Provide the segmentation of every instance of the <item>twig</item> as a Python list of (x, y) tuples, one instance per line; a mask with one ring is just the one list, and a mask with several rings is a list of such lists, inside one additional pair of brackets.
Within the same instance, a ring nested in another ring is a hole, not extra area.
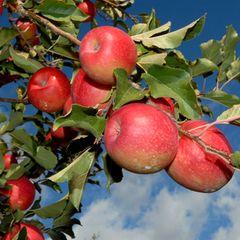
[(27, 103), (29, 102), (25, 99), (21, 99), (7, 98), (0, 97), (0, 102), (16, 103)]
[(25, 10), (20, 4), (17, 8), (17, 10), (21, 15), (26, 16), (41, 23), (46, 26), (50, 28), (53, 32), (62, 36), (66, 38), (75, 44), (79, 46), (81, 45), (81, 41), (79, 40), (69, 33), (62, 30), (56, 26), (48, 20), (37, 14), (32, 11), (28, 10), (30, 11)]

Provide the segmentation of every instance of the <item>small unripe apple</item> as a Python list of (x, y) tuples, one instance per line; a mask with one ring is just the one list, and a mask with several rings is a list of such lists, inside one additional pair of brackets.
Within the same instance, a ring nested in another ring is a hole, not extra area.
[(37, 35), (37, 26), (35, 23), (28, 21), (27, 21), (24, 19), (20, 19), (16, 22), (16, 26), (21, 30), (20, 43), (22, 46), (26, 44), (26, 41), (33, 46), (36, 45), (40, 44), (40, 40), (38, 36)]
[(123, 31), (115, 27), (109, 26), (102, 26), (93, 29), (86, 34), (82, 40), (79, 54), (80, 58), (81, 65), (83, 69), (91, 79), (101, 84), (114, 85), (115, 83), (114, 70), (117, 68), (122, 68), (130, 75), (134, 69), (136, 64), (137, 56), (137, 52), (135, 44), (129, 35)]
[(73, 80), (71, 89), (72, 93), (73, 102), (85, 107), (95, 107), (101, 110), (105, 108), (109, 101), (112, 87), (111, 85), (105, 85), (94, 82), (93, 80), (89, 78), (85, 72), (81, 69), (80, 68)]
[(130, 171), (137, 173), (153, 173), (159, 171), (169, 165), (174, 158), (176, 154), (178, 146), (178, 131), (174, 122), (163, 112), (148, 104), (140, 103), (130, 103), (113, 112), (107, 122), (104, 135), (104, 140), (106, 149), (111, 158), (120, 166)]
[(17, 224), (13, 225), (12, 229), (6, 233), (4, 237), (3, 236), (3, 240), (10, 240), (14, 239), (15, 236), (24, 228), (26, 228), (27, 235), (26, 238), (28, 240), (43, 240), (45, 239), (43, 234), (40, 229), (33, 225), (28, 223), (19, 223), (21, 224)]
[(77, 7), (84, 13), (88, 15), (90, 16), (83, 22), (89, 22), (93, 20), (96, 15), (96, 8), (95, 4), (88, 0), (84, 0), (84, 1), (78, 4)]
[(0, 194), (4, 195), (8, 198), (7, 202), (9, 203), (11, 209), (16, 209), (25, 210), (29, 208), (32, 204), (34, 200), (35, 196), (35, 188), (33, 184), (26, 176), (23, 176), (18, 179), (8, 180), (6, 185), (10, 188), (8, 189), (0, 189)]
[(62, 110), (65, 103), (70, 94), (71, 88), (70, 83), (67, 77), (63, 72), (56, 68), (50, 67), (43, 67), (32, 75), (31, 79), (29, 81), (27, 91), (29, 101), (38, 109), (42, 111), (51, 113)]
[(6, 169), (9, 169), (12, 163), (17, 163), (15, 156), (12, 154), (5, 154), (3, 157), (3, 159), (5, 166)]
[[(207, 152), (201, 145), (194, 140), (182, 134), (180, 141), (177, 155), (167, 169), (168, 174), (178, 183), (191, 190), (202, 192), (213, 192), (218, 190), (228, 183), (234, 173), (234, 169), (216, 154)], [(200, 120), (191, 120), (182, 124), (181, 128), (196, 136), (201, 133), (200, 138), (203, 142), (211, 147), (229, 154), (232, 152), (231, 146), (223, 133), (214, 126), (211, 127), (204, 130), (206, 127), (207, 122)]]

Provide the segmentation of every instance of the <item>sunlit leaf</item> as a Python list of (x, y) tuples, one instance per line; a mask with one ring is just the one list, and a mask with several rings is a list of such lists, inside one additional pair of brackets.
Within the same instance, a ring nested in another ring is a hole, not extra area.
[(118, 69), (114, 71), (117, 81), (116, 90), (116, 94), (115, 101), (113, 109), (116, 109), (129, 102), (134, 101), (140, 100), (144, 98), (144, 92), (140, 89), (135, 88), (132, 84), (128, 79), (127, 73), (123, 70), (122, 69)]
[(150, 68), (149, 68), (147, 73), (143, 74), (143, 78), (145, 79), (148, 84), (150, 89), (151, 95), (155, 98), (166, 96), (170, 97), (176, 100), (179, 106), (181, 114), (185, 116), (190, 119), (194, 119), (198, 118), (201, 111), (199, 105), (198, 107), (197, 98), (195, 92), (191, 84), (191, 77), (189, 73), (181, 69), (171, 68), (163, 66), (154, 65)]
[(228, 107), (232, 107), (233, 105), (240, 104), (240, 98), (238, 96), (231, 94), (229, 94), (223, 91), (219, 90), (215, 91), (212, 91), (202, 95), (201, 97), (204, 98), (209, 99), (216, 102), (224, 105)]
[(76, 104), (72, 104), (72, 111), (68, 114), (64, 116), (62, 116), (56, 119), (54, 123), (54, 130), (60, 127), (64, 126), (80, 128), (84, 129), (90, 132), (91, 133), (96, 137), (101, 137), (102, 134), (105, 126), (106, 121), (104, 118), (96, 116), (96, 110), (89, 108), (82, 107)]
[(237, 151), (235, 152), (230, 155), (231, 159), (231, 164), (232, 162), (233, 166), (240, 169), (240, 151)]
[(217, 117), (217, 120), (226, 120), (226, 122), (232, 123), (238, 125), (240, 125), (240, 104), (236, 105), (235, 105), (229, 109), (225, 111)]

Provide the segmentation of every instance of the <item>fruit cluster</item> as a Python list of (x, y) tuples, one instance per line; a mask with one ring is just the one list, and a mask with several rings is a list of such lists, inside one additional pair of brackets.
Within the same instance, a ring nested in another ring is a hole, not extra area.
[[(108, 154), (117, 164), (123, 168), (135, 173), (154, 173), (164, 169), (178, 183), (192, 190), (202, 192), (211, 192), (216, 191), (226, 184), (231, 178), (234, 171), (232, 167), (216, 154), (210, 153), (195, 138), (212, 148), (231, 154), (232, 150), (225, 136), (215, 127), (206, 128), (206, 122), (198, 120), (189, 120), (178, 126), (174, 111), (174, 102), (171, 98), (165, 97), (157, 99), (150, 97), (146, 100), (126, 104), (115, 111), (111, 111), (112, 97), (111, 92), (116, 83), (113, 71), (118, 68), (124, 69), (129, 76), (135, 68), (137, 57), (136, 47), (130, 36), (118, 28), (107, 26), (95, 28), (87, 33), (82, 41), (79, 54), (81, 66), (74, 78), (71, 85), (65, 75), (58, 69), (46, 67), (36, 72), (29, 81), (28, 90), (29, 101), (40, 110), (48, 112), (53, 112), (61, 110), (65, 113), (70, 112), (72, 103), (87, 107), (94, 107), (98, 109), (98, 114), (102, 114), (104, 109), (111, 109), (104, 115), (108, 118), (104, 133), (104, 143)], [(61, 128), (56, 131), (63, 132), (59, 139), (63, 140), (66, 135)]]

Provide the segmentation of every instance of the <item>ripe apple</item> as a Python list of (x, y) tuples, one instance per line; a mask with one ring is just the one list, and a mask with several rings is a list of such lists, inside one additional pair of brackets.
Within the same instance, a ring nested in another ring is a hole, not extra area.
[(26, 41), (32, 45), (32, 46), (40, 44), (40, 40), (38, 36), (37, 35), (37, 26), (35, 23), (28, 21), (24, 19), (19, 19), (16, 23), (16, 25), (19, 29), (21, 32), (20, 40), (20, 44), (23, 46), (25, 45)]
[(23, 176), (18, 179), (10, 180), (7, 181), (7, 186), (11, 188), (7, 189), (0, 189), (0, 194), (4, 195), (8, 197), (8, 200), (7, 200), (9, 204), (11, 209), (18, 209), (25, 210), (29, 208), (33, 202), (35, 197), (35, 188), (33, 184), (26, 176)]
[[(176, 182), (189, 189), (200, 192), (213, 192), (218, 190), (226, 184), (231, 178), (234, 172), (233, 168), (218, 156), (214, 154), (205, 151), (203, 147), (201, 146), (195, 141), (184, 135), (182, 135), (180, 141), (178, 151), (176, 156), (172, 163), (168, 166), (167, 171), (168, 173)], [(214, 126), (210, 126), (204, 133), (200, 135), (200, 139), (213, 148), (223, 151), (229, 154), (232, 152), (231, 146), (226, 138), (223, 133)], [(187, 131), (196, 136), (203, 131), (205, 126), (207, 122), (200, 120), (192, 120), (186, 122), (182, 124), (181, 128), (186, 131)]]
[(22, 223), (18, 224), (15, 224), (9, 232), (7, 232), (3, 238), (3, 240), (10, 240), (14, 239), (15, 236), (24, 228), (26, 228), (27, 234), (27, 240), (44, 240), (44, 238), (43, 234), (40, 230), (40, 229), (33, 225), (28, 223)]
[(84, 1), (78, 4), (77, 7), (84, 13), (88, 15), (90, 16), (83, 22), (89, 22), (93, 20), (96, 15), (96, 8), (95, 4), (88, 0), (84, 0)]
[(3, 157), (3, 159), (5, 166), (6, 169), (9, 169), (12, 163), (17, 163), (15, 156), (11, 154), (5, 154)]
[(71, 87), (73, 102), (86, 107), (97, 107), (100, 111), (106, 107), (110, 99), (110, 97), (112, 86), (110, 85), (105, 85), (95, 82), (87, 76), (87, 74), (81, 69), (79, 69), (72, 83), (72, 89)]
[(157, 108), (164, 111), (165, 112), (169, 113), (173, 116), (175, 115), (174, 108), (174, 103), (172, 99), (168, 97), (166, 97), (156, 98), (156, 99), (152, 97), (150, 97), (147, 102), (147, 103), (152, 105)]
[(63, 72), (56, 68), (50, 67), (43, 67), (32, 75), (31, 79), (29, 81), (27, 91), (29, 101), (38, 109), (42, 111), (51, 113), (62, 110), (65, 103), (70, 94), (71, 88), (70, 83), (67, 77)]
[(114, 71), (116, 68), (120, 68), (125, 69), (128, 74), (130, 75), (135, 67), (137, 58), (137, 52), (135, 44), (129, 35), (123, 31), (115, 27), (109, 26), (102, 26), (93, 29), (86, 34), (82, 40), (79, 54), (80, 58), (81, 65), (83, 69), (91, 79), (101, 84), (113, 85), (115, 84)]
[(159, 171), (167, 166), (174, 158), (176, 154), (178, 146), (178, 131), (174, 122), (163, 112), (148, 104), (140, 103), (130, 103), (113, 112), (107, 122), (104, 135), (104, 140), (106, 149), (111, 158), (120, 166), (130, 171), (137, 173), (153, 173)]
[(0, 17), (2, 14), (4, 9), (3, 6), (3, 0), (0, 0)]
[(63, 107), (63, 114), (65, 114), (69, 112), (72, 108), (73, 100), (71, 95), (69, 95)]

